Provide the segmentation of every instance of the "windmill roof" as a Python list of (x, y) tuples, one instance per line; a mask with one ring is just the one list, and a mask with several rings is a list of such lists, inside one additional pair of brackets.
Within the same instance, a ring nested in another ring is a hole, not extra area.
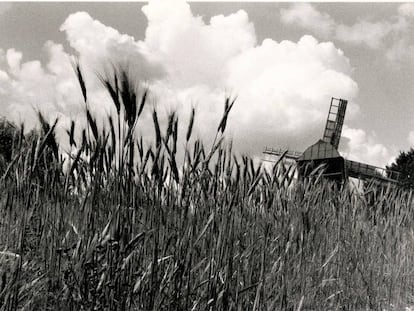
[(298, 159), (298, 161), (307, 161), (320, 159), (335, 158), (341, 157), (341, 156), (335, 147), (328, 143), (322, 140), (319, 140), (314, 144), (307, 148), (303, 153)]

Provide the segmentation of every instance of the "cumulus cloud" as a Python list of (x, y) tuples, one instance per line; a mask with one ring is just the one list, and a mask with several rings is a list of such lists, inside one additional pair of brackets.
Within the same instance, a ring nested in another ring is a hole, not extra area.
[(410, 3), (404, 3), (406, 4), (401, 4), (398, 8), (398, 13), (403, 16), (414, 17), (414, 4)]
[(413, 42), (408, 38), (401, 38), (396, 40), (395, 40), (391, 46), (387, 49), (385, 55), (387, 59), (387, 60), (392, 61), (392, 65), (393, 64), (401, 65), (403, 61), (413, 62), (414, 60), (414, 42)]
[(189, 4), (181, 1), (170, 2), (160, 1), (154, 1), (141, 8), (148, 20), (148, 26), (146, 30), (145, 40), (142, 44), (148, 52), (156, 58), (167, 70), (172, 80), (170, 82), (181, 87), (189, 87), (195, 84), (204, 84), (214, 87), (221, 87), (225, 78), (223, 69), (231, 58), (254, 46), (256, 42), (254, 27), (248, 19), (247, 13), (242, 10), (227, 16), (220, 15), (212, 17), (207, 25), (200, 16), (193, 16)]
[[(331, 42), (321, 42), (308, 34), (296, 42), (286, 40), (278, 42), (269, 38), (258, 44), (253, 24), (244, 10), (225, 16), (217, 15), (206, 21), (192, 13), (189, 4), (179, 1), (173, 2), (155, 1), (145, 5), (142, 9), (148, 21), (145, 38), (140, 41), (94, 19), (85, 12), (80, 12), (70, 15), (63, 23), (60, 29), (65, 33), (69, 44), (76, 51), (87, 74), (87, 84), (90, 94), (91, 106), (100, 117), (104, 117), (111, 105), (106, 94), (94, 77), (94, 72), (100, 70), (104, 61), (109, 59), (115, 62), (132, 62), (130, 66), (138, 71), (139, 78), (147, 82), (162, 116), (175, 109), (180, 113), (181, 121), (186, 120), (191, 107), (196, 106), (197, 112), (196, 133), (204, 139), (214, 136), (223, 108), (224, 96), (229, 94), (238, 96), (228, 123), (228, 136), (233, 137), (235, 146), (240, 153), (260, 154), (265, 145), (285, 147), (301, 150), (321, 137), (331, 96), (342, 97), (350, 100), (349, 112), (359, 109), (354, 102), (358, 92), (358, 85), (352, 78), (352, 67), (345, 54)], [(45, 52), (50, 56), (45, 66), (38, 61), (25, 61), (21, 53), (14, 50), (0, 52), (0, 80), (6, 82), (0, 84), (0, 103), (7, 102), (4, 112), (15, 119), (31, 116), (27, 113), (35, 105), (53, 116), (60, 116), (66, 122), (83, 114), (82, 97), (70, 63), (71, 56), (58, 44), (49, 41), (45, 46)], [(358, 155), (364, 152), (355, 147), (349, 151)], [(352, 134), (350, 140), (357, 139), (361, 136)], [(326, 18), (326, 24), (332, 23)]]
[(350, 26), (341, 24), (337, 26), (336, 33), (336, 38), (344, 42), (348, 42), (356, 45), (360, 44), (364, 44), (373, 49), (379, 48), (382, 44), (384, 39), (393, 29), (393, 24), (386, 22), (379, 22), (375, 23), (366, 21), (360, 21)]
[(296, 25), (314, 33), (325, 39), (333, 39), (355, 45), (361, 45), (373, 49), (377, 49), (383, 46), (385, 39), (395, 32), (403, 32), (407, 30), (409, 26), (407, 19), (414, 16), (414, 6), (411, 4), (403, 4), (398, 7), (397, 14), (391, 15), (389, 19), (384, 21), (375, 22), (368, 20), (359, 20), (352, 25), (348, 25), (337, 22), (328, 14), (317, 10), (312, 4), (306, 3), (292, 4), (289, 8), (280, 10), (281, 18), (282, 22), (287, 24)]
[[(63, 46), (49, 41), (45, 45), (45, 52), (49, 55), (50, 60), (47, 66), (43, 66), (39, 61), (23, 61), (23, 54), (11, 48), (4, 53), (0, 53), (0, 64), (5, 64), (0, 70), (0, 78), (1, 82), (0, 91), (0, 109), (2, 115), (18, 123), (25, 123), (27, 129), (34, 128), (37, 124), (37, 111), (40, 111), (50, 119), (58, 117), (62, 126), (69, 123), (70, 118), (76, 116), (81, 110), (79, 89), (69, 61), (69, 56), (63, 50)], [(58, 134), (63, 133), (61, 126)]]
[(304, 148), (307, 140), (319, 138), (326, 116), (330, 97), (334, 95), (350, 99), (356, 98), (357, 84), (351, 79), (352, 67), (342, 51), (329, 42), (319, 42), (311, 36), (305, 36), (297, 42), (287, 41), (277, 42), (268, 38), (258, 45), (253, 26), (245, 12), (241, 10), (228, 16), (214, 16), (206, 23), (199, 17), (193, 15), (188, 4), (182, 3), (170, 9), (168, 4), (157, 1), (144, 6), (143, 10), (149, 22), (143, 46), (161, 61), (170, 77), (165, 83), (175, 94), (190, 103), (198, 103), (198, 112), (202, 119), (199, 125), (201, 132), (212, 135), (215, 128), (212, 122), (220, 117), (225, 91), (238, 96), (229, 121), (228, 134), (234, 138), (234, 143), (241, 152), (260, 153), (264, 145), (277, 145)]
[(277, 144), (292, 145), (297, 141), (297, 147), (305, 147), (299, 143), (302, 138), (306, 141), (318, 139), (323, 128), (327, 113), (330, 97), (335, 96), (351, 99), (355, 98), (358, 89), (356, 84), (350, 77), (351, 68), (348, 61), (341, 52), (331, 43), (320, 43), (314, 38), (310, 36), (305, 36), (296, 43), (287, 41), (277, 42), (270, 40), (266, 40), (260, 45), (244, 53), (230, 62), (229, 69), (228, 84), (239, 91), (238, 102), (234, 112), (234, 119), (229, 124), (234, 126), (234, 136), (245, 137), (252, 136), (252, 148), (256, 145), (254, 141), (267, 145)]
[(407, 139), (407, 140), (411, 146), (414, 146), (414, 131), (410, 131), (408, 136)]
[(138, 42), (131, 36), (125, 34), (121, 34), (115, 29), (105, 25), (94, 19), (86, 12), (78, 12), (68, 16), (59, 29), (66, 34), (67, 40), (72, 48), (74, 48), (79, 55), (82, 61), (90, 67), (96, 69), (101, 69), (103, 64), (108, 62), (108, 60), (115, 64), (127, 64), (134, 68), (139, 74), (140, 80), (152, 80), (163, 76), (162, 67), (157, 65), (151, 54), (146, 51), (139, 42)]
[(281, 19), (283, 23), (289, 24), (293, 24), (320, 34), (325, 37), (329, 36), (334, 30), (336, 24), (332, 17), (328, 13), (323, 13), (314, 8), (310, 3), (294, 3), (287, 9), (280, 9)]
[(13, 49), (0, 52), (0, 107), (1, 114), (18, 123), (24, 122), (28, 129), (37, 125), (36, 113), (41, 110), (49, 119), (60, 118), (58, 135), (62, 136), (71, 119), (75, 119), (80, 126), (84, 125), (84, 105), (79, 86), (73, 67), (75, 56), (79, 58), (85, 75), (88, 92), (88, 99), (91, 109), (97, 117), (98, 122), (104, 119), (113, 108), (108, 96), (97, 77), (96, 73), (104, 74), (111, 67), (108, 63), (119, 64), (133, 68), (137, 78), (142, 82), (147, 81), (153, 81), (165, 75), (161, 65), (157, 64), (143, 49), (135, 39), (127, 35), (121, 34), (116, 30), (93, 19), (85, 12), (79, 12), (69, 16), (62, 25), (60, 30), (66, 33), (67, 40), (77, 53), (76, 55), (70, 55), (64, 51), (63, 46), (50, 41), (46, 42), (43, 49), (48, 58), (47, 63), (43, 64), (39, 60), (25, 61), (22, 53)]
[(373, 165), (379, 166), (381, 167), (391, 163), (393, 159), (388, 149), (383, 144), (379, 143), (375, 133), (367, 134), (364, 130), (360, 129), (355, 129), (344, 126), (342, 136), (344, 141), (343, 148), (343, 155), (348, 159)]

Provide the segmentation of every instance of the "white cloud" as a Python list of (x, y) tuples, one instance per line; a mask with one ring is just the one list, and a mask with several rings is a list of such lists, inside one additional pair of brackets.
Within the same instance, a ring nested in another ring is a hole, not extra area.
[(139, 42), (136, 42), (133, 37), (125, 34), (121, 34), (115, 29), (105, 25), (94, 19), (86, 12), (78, 12), (68, 16), (68, 17), (59, 29), (65, 33), (70, 46), (78, 52), (82, 62), (95, 70), (102, 70), (103, 65), (109, 60), (115, 64), (127, 64), (135, 69), (139, 74), (140, 80), (152, 80), (161, 77), (163, 73), (160, 67), (156, 65), (151, 55), (144, 50)]
[(249, 22), (247, 13), (242, 10), (228, 16), (219, 15), (211, 18), (207, 25), (201, 18), (193, 15), (188, 4), (180, 1), (171, 2), (159, 1), (152, 1), (142, 9), (148, 20), (145, 39), (143, 44), (146, 50), (157, 58), (159, 62), (163, 64), (172, 79), (171, 83), (181, 87), (189, 87), (195, 84), (205, 84), (214, 87), (221, 87), (223, 82), (223, 69), (229, 60), (243, 51), (254, 46), (256, 42), (253, 24)]
[(336, 38), (341, 41), (351, 43), (356, 45), (360, 44), (364, 44), (373, 49), (379, 48), (383, 43), (384, 38), (393, 30), (393, 25), (387, 22), (379, 22), (375, 23), (366, 21), (360, 21), (350, 26), (341, 24), (337, 26), (336, 31)]
[(407, 139), (407, 140), (411, 146), (414, 146), (414, 131), (411, 131), (408, 136)]
[(398, 8), (398, 13), (403, 16), (412, 17), (414, 17), (414, 4), (410, 3), (403, 3), (405, 4), (401, 4)]
[(290, 24), (294, 24), (306, 29), (313, 31), (320, 34), (324, 37), (326, 37), (330, 35), (334, 29), (336, 23), (327, 13), (323, 13), (317, 10), (309, 3), (294, 3), (287, 9), (280, 9), (281, 19), (283, 23)]
[(9, 67), (11, 72), (18, 72), (20, 69), (20, 65), (22, 57), (22, 53), (17, 51), (14, 49), (9, 49), (6, 51), (6, 55), (5, 58)]
[(374, 133), (368, 134), (362, 129), (355, 129), (344, 126), (342, 136), (345, 143), (343, 146), (343, 155), (348, 159), (352, 160), (382, 167), (392, 162), (393, 158), (391, 154), (387, 148), (382, 144), (377, 142), (378, 140)]
[(403, 32), (408, 29), (409, 24), (406, 18), (414, 16), (414, 5), (410, 4), (402, 4), (398, 9), (398, 14), (391, 15), (389, 19), (376, 22), (365, 20), (360, 20), (351, 25), (342, 24), (336, 21), (328, 14), (318, 10), (311, 4), (305, 3), (292, 4), (288, 9), (280, 9), (282, 23), (283, 22), (287, 24), (296, 25), (314, 33), (325, 39), (333, 39), (355, 45), (362, 45), (372, 49), (377, 49), (383, 46), (386, 38), (395, 32)]
[(398, 12), (397, 16), (393, 18), (396, 20), (393, 24), (393, 31), (399, 35), (393, 35), (390, 46), (387, 49), (386, 54), (387, 60), (392, 61), (393, 66), (394, 64), (401, 65), (405, 61), (414, 62), (414, 42), (411, 34), (412, 26), (414, 15), (414, 3), (406, 3), (400, 5), (397, 10)]
[(400, 38), (402, 39), (395, 40), (393, 44), (388, 48), (385, 54), (386, 58), (390, 61), (392, 61), (392, 64), (400, 63), (401, 61), (408, 60), (413, 60), (414, 52), (414, 44), (410, 43), (406, 38)]
[[(94, 71), (99, 71), (106, 57), (115, 62), (132, 61), (132, 68), (137, 68), (141, 78), (148, 81), (163, 119), (168, 112), (176, 108), (179, 113), (182, 128), (192, 105), (197, 107), (196, 133), (204, 139), (213, 137), (222, 113), (225, 93), (239, 96), (230, 116), (227, 133), (233, 137), (238, 151), (259, 155), (265, 145), (287, 147), (300, 150), (321, 137), (331, 96), (342, 97), (350, 100), (350, 110), (357, 110), (357, 106), (352, 103), (358, 92), (357, 84), (352, 78), (352, 67), (343, 52), (330, 42), (320, 42), (311, 36), (304, 36), (298, 42), (266, 40), (257, 45), (254, 27), (243, 10), (227, 16), (214, 16), (206, 23), (202, 18), (193, 15), (188, 4), (176, 0), (173, 4), (163, 1), (154, 1), (143, 7), (143, 11), (148, 19), (145, 40), (139, 41), (99, 22), (83, 11), (70, 15), (61, 26), (69, 43), (78, 53), (86, 73), (91, 106), (102, 118), (111, 106), (105, 93), (94, 78)], [(6, 82), (0, 86), (0, 101), (8, 103), (3, 111), (17, 119), (23, 115), (35, 122), (33, 114), (28, 113), (32, 105), (40, 108), (51, 116), (60, 115), (64, 124), (81, 115), (82, 101), (79, 87), (69, 61), (70, 57), (60, 45), (49, 42), (44, 46), (50, 61), (44, 66), (38, 61), (23, 62), (19, 52), (12, 50), (0, 54), (4, 58), (0, 63), (8, 63), (0, 75)], [(144, 125), (141, 133), (153, 132)]]
[(198, 102), (198, 114), (202, 120), (199, 125), (204, 135), (213, 136), (222, 110), (224, 91), (239, 95), (230, 117), (228, 134), (234, 137), (234, 142), (240, 151), (260, 153), (264, 145), (289, 145), (293, 148), (303, 148), (309, 139), (318, 139), (323, 128), (331, 95), (351, 99), (355, 98), (358, 90), (357, 85), (351, 78), (352, 69), (348, 60), (341, 51), (329, 42), (321, 43), (311, 36), (305, 36), (297, 42), (287, 41), (277, 42), (268, 38), (257, 46), (254, 28), (243, 10), (228, 16), (214, 16), (207, 24), (199, 17), (193, 15), (188, 4), (182, 3), (169, 10), (170, 4), (157, 1), (145, 6), (143, 10), (149, 20), (143, 47), (158, 57), (169, 74), (169, 79), (163, 83), (173, 89), (177, 96), (188, 100), (187, 107), (193, 102)]
[(251, 151), (258, 148), (257, 143), (264, 145), (272, 145), (278, 142), (285, 145), (289, 144), (293, 147), (305, 147), (300, 144), (295, 144), (302, 138), (308, 141), (318, 139), (323, 128), (329, 106), (330, 97), (334, 95), (340, 97), (351, 99), (355, 98), (358, 89), (356, 84), (349, 75), (351, 71), (350, 65), (343, 53), (330, 43), (320, 43), (311, 36), (305, 36), (296, 43), (288, 41), (277, 42), (270, 40), (265, 40), (261, 45), (247, 51), (230, 62), (228, 84), (238, 91), (239, 97), (237, 105), (233, 114), (234, 119), (230, 120), (229, 124), (234, 126), (234, 135), (240, 137), (252, 137), (252, 146)]
[(36, 111), (38, 110), (47, 115), (49, 119), (57, 117), (61, 118), (61, 125), (69, 122), (70, 117), (75, 116), (80, 112), (80, 102), (79, 86), (77, 85), (76, 78), (70, 65), (68, 55), (63, 52), (63, 47), (52, 42), (46, 42), (45, 49), (50, 57), (50, 61), (45, 69), (39, 61), (32, 61), (22, 62), (23, 58), (22, 53), (11, 49), (7, 50), (4, 54), (2, 63), (6, 64), (6, 68), (2, 68), (0, 94), (0, 107), (3, 115), (18, 123), (24, 122), (27, 128), (32, 128), (37, 125)]

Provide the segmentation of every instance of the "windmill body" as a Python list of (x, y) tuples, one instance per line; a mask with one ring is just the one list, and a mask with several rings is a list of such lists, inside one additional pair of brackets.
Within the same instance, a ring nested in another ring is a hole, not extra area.
[(361, 179), (375, 179), (381, 181), (398, 183), (399, 177), (399, 173), (382, 168), (355, 161), (348, 160), (341, 156), (338, 150), (340, 140), (346, 112), (347, 101), (342, 99), (332, 98), (329, 110), (323, 137), (315, 143), (307, 148), (304, 152), (288, 151), (282, 149), (266, 148), (263, 153), (272, 156), (280, 156), (284, 153), (284, 157), (295, 160), (297, 164), (299, 176), (304, 177), (308, 176), (313, 170), (321, 165), (324, 165), (324, 177), (338, 181), (346, 180), (349, 177)]

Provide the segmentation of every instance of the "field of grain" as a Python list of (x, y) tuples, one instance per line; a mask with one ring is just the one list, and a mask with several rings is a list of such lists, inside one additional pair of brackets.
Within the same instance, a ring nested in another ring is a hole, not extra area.
[[(55, 138), (56, 122), (49, 122), (39, 113), (40, 131), (34, 135), (15, 135), (11, 162), (1, 165), (0, 194), (0, 310), (404, 310), (414, 303), (414, 216), (412, 193), (392, 187), (378, 188), (372, 185), (359, 192), (345, 184), (341, 189), (320, 178), (320, 172), (316, 171), (308, 181), (293, 181), (292, 168), (277, 162), (271, 170), (266, 170), (249, 158), (236, 156), (223, 138), (227, 122), (234, 100), (228, 99), (212, 146), (207, 146), (192, 137), (194, 110), (186, 131), (184, 157), (177, 159), (178, 116), (172, 113), (165, 128), (160, 126), (156, 110), (152, 112), (155, 142), (147, 147), (135, 133), (143, 109), (150, 109), (146, 104), (147, 93), (138, 95), (132, 87), (127, 75), (121, 71), (111, 79), (101, 79), (113, 101), (117, 114), (107, 118), (108, 130), (99, 128), (87, 105), (88, 96), (81, 70), (76, 68), (84, 100), (88, 128), (80, 129), (74, 121), (68, 131), (68, 141), (76, 152), (64, 155)], [(75, 141), (74, 130), (83, 132), (81, 141)]]

